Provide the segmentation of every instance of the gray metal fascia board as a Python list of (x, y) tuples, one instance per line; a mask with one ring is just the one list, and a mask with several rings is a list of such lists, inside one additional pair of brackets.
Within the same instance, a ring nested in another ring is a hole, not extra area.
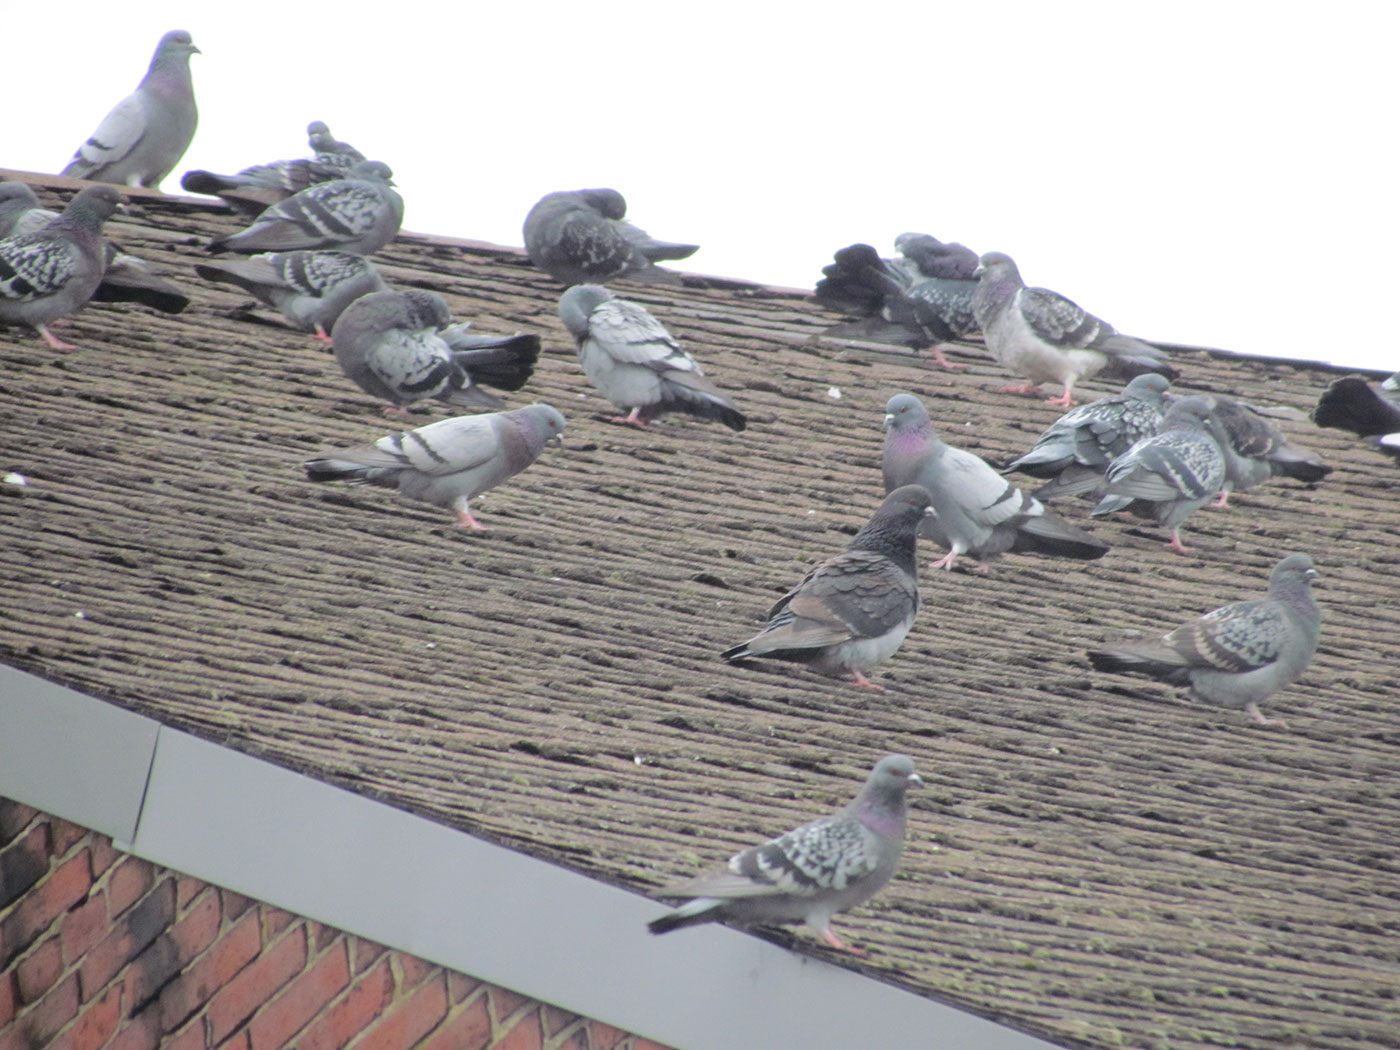
[(0, 665), (0, 794), (122, 841), (129, 841), (135, 836), (159, 723), (9, 666)]
[(163, 728), (133, 852), (158, 863), (496, 984), (685, 1050), (879, 1045), (1014, 1050), (1052, 1047), (1047, 1042), (724, 927), (689, 929), (658, 938), (646, 932), (644, 923), (662, 908), (645, 898), (176, 731)]

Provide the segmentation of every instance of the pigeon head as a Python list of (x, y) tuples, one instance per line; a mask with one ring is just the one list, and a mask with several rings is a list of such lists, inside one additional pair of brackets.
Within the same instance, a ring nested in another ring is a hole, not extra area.
[(39, 206), (39, 202), (32, 189), (25, 183), (14, 181), (0, 183), (0, 236), (7, 236), (21, 215)]
[(1293, 554), (1282, 559), (1271, 572), (1269, 588), (1271, 596), (1280, 597), (1286, 594), (1307, 593), (1311, 581), (1319, 575), (1310, 556), (1303, 554)]
[(382, 162), (366, 160), (358, 163), (350, 169), (349, 178), (382, 182), (387, 185), (393, 185), (391, 168)]
[(932, 498), (924, 486), (911, 484), (899, 487), (890, 492), (867, 524), (857, 533), (848, 546), (848, 550), (870, 550), (884, 554), (897, 562), (912, 576), (914, 572), (914, 549), (919, 528), (925, 517), (933, 514)]
[(1146, 373), (1132, 379), (1124, 388), (1123, 395), (1155, 403), (1160, 403), (1162, 396), (1170, 386), (1170, 382), (1165, 376), (1155, 373)]
[(191, 34), (184, 30), (174, 30), (163, 35), (158, 44), (152, 60), (152, 66), (165, 65), (187, 60), (190, 55), (202, 52), (193, 43)]
[(540, 444), (550, 444), (562, 447), (562, 435), (566, 426), (566, 419), (555, 407), (538, 402), (519, 410), (520, 415), (528, 421), (526, 425), (539, 440)]
[(559, 317), (576, 339), (582, 339), (587, 336), (589, 327), (589, 318), (594, 310), (601, 304), (614, 298), (613, 294), (603, 286), (592, 284), (582, 284), (570, 287), (561, 295), (558, 310)]
[(903, 393), (892, 396), (887, 403), (883, 426), (888, 431), (899, 431), (920, 430), (930, 426), (930, 418), (921, 401), (912, 394)]
[(435, 292), (419, 289), (412, 289), (401, 293), (388, 293), (401, 295), (407, 315), (406, 326), (439, 329), (451, 323), (451, 312), (444, 298)]
[(1164, 416), (1163, 429), (1178, 427), (1206, 427), (1216, 409), (1216, 400), (1208, 395), (1192, 395), (1175, 399), (1168, 408)]
[(616, 220), (622, 220), (626, 213), (626, 201), (621, 193), (611, 188), (597, 188), (577, 191), (579, 198), (606, 218)]
[(324, 122), (318, 121), (312, 121), (307, 125), (306, 132), (309, 139), (319, 136), (329, 136), (330, 132), (328, 127)]
[(80, 191), (69, 203), (62, 216), (78, 225), (86, 228), (99, 229), (121, 206), (121, 197), (117, 188), (108, 184), (90, 185)]
[(1019, 283), (1021, 279), (1018, 268), (1012, 258), (1004, 253), (996, 252), (990, 252), (982, 255), (979, 259), (979, 267), (975, 274), (979, 279), (984, 278), (990, 273), (995, 276), (1005, 275), (1013, 278)]
[(888, 755), (877, 762), (853, 806), (861, 822), (879, 834), (900, 835), (905, 817), (905, 794), (910, 787), (922, 787), (924, 782), (915, 771), (913, 761), (906, 755)]

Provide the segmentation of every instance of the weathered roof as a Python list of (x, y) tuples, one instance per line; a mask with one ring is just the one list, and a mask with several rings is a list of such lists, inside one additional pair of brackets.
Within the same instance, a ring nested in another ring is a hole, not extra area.
[[(1286, 421), (1283, 428), (1337, 468), (1315, 488), (1277, 479), (1187, 521), (1188, 558), (1163, 551), (1159, 529), (1110, 521), (1087, 525), (1115, 548), (1090, 564), (1008, 555), (991, 574), (925, 573), (921, 616), (873, 695), (784, 664), (727, 667), (716, 654), (758, 628), (769, 605), (815, 561), (841, 548), (879, 500), (880, 417), (892, 392), (918, 392), (949, 439), (997, 461), (1024, 450), (1058, 410), (996, 392), (1008, 377), (977, 349), (953, 354), (969, 371), (938, 372), (907, 356), (846, 348), (812, 337), (835, 320), (794, 291), (702, 278), (680, 287), (617, 286), (655, 312), (750, 417), (745, 434), (681, 418), (644, 432), (607, 423), (554, 311), (559, 289), (516, 250), (405, 234), (376, 258), (393, 284), (434, 288), (483, 331), (540, 330), (548, 346), (534, 380), (509, 402), (550, 401), (570, 418), (565, 446), (473, 504), (489, 534), (458, 532), (446, 512), (375, 489), (310, 485), (298, 464), (325, 446), (359, 444), (391, 430), (320, 345), (288, 329), (249, 322), (244, 296), (192, 276), (204, 240), (232, 224), (219, 206), (139, 192), (112, 236), (190, 289), (195, 303), (178, 317), (122, 304), (93, 304), (61, 329), (80, 351), (57, 354), (20, 329), (0, 333), (0, 470), (27, 475), (28, 486), (0, 485), (7, 586), (0, 658), (228, 745), (642, 891), (845, 801), (880, 753), (909, 752), (924, 775), (902, 871), (884, 893), (836, 926), (871, 953), (850, 966), (1074, 1044), (1393, 1047), (1400, 971), (1400, 783), (1398, 477), (1391, 461), (1344, 433)], [(1162, 629), (1230, 600), (1255, 596), (1280, 554), (1300, 549), (1319, 560), (1324, 639), (1310, 671), (1265, 708), (1291, 729), (1260, 729), (1239, 714), (1174, 703), (1172, 689), (1090, 672), (1083, 652), (1123, 628)], [(1335, 369), (1198, 352), (1179, 354), (1183, 388), (1308, 410)], [(41, 178), (45, 203), (71, 181)]]

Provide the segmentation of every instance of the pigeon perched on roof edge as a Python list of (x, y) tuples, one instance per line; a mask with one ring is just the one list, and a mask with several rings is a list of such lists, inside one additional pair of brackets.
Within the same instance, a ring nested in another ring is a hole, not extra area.
[(700, 249), (698, 245), (658, 241), (625, 220), (626, 203), (621, 193), (608, 187), (548, 193), (533, 206), (522, 225), (526, 251), (535, 265), (565, 285), (607, 281), (619, 278), (656, 282), (680, 283), (678, 275), (653, 265), (657, 261), (685, 259)]
[(891, 880), (902, 854), (907, 824), (907, 789), (924, 784), (907, 755), (889, 755), (878, 761), (855, 799), (840, 810), (735, 855), (723, 869), (655, 891), (655, 896), (696, 898), (648, 923), (648, 929), (655, 934), (712, 921), (731, 921), (743, 924), (803, 923), (828, 946), (858, 953), (830, 929), (831, 918), (868, 900)]

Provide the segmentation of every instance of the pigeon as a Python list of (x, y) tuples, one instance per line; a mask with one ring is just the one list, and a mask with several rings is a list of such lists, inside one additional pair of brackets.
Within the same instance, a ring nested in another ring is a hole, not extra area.
[(408, 431), (384, 437), (369, 446), (336, 452), (304, 462), (307, 478), (314, 482), (338, 480), (398, 489), (405, 497), (449, 508), (456, 513), (458, 527), (486, 531), (470, 512), (468, 501), (534, 464), (548, 442), (558, 444), (565, 427), (564, 416), (548, 404), (538, 403), (509, 411), (445, 419)]
[(388, 244), (399, 232), (403, 216), (403, 200), (393, 188), (391, 169), (379, 161), (368, 161), (355, 165), (347, 178), (314, 184), (288, 198), (265, 209), (246, 230), (212, 241), (207, 249), (212, 252), (227, 250), (249, 254), (271, 251), (331, 249), (369, 255)]
[(196, 264), (195, 273), (208, 280), (236, 284), (279, 312), (297, 329), (315, 333), (318, 338), (328, 340), (336, 320), (349, 305), (362, 296), (388, 290), (387, 284), (371, 262), (363, 256), (348, 252), (307, 250), (281, 253), (265, 253), (234, 261)]
[(1383, 437), (1400, 433), (1400, 371), (1376, 386), (1357, 376), (1346, 376), (1333, 381), (1320, 397), (1312, 413), (1313, 420), (1319, 426), (1351, 431), (1361, 437)]
[(831, 918), (868, 900), (891, 880), (902, 854), (907, 821), (906, 790), (924, 784), (907, 755), (887, 755), (876, 764), (856, 798), (842, 809), (733, 856), (725, 868), (656, 891), (656, 896), (666, 898), (695, 898), (648, 923), (648, 929), (655, 934), (713, 921), (733, 921), (741, 924), (802, 923), (826, 945), (859, 954), (830, 929)]
[(652, 282), (679, 282), (678, 275), (655, 266), (656, 261), (685, 259), (696, 252), (700, 246), (657, 241), (625, 220), (626, 201), (617, 190), (602, 188), (549, 193), (536, 203), (525, 218), (523, 233), (527, 252), (536, 266), (565, 285), (608, 281), (619, 277)]
[(1008, 392), (1035, 394), (1039, 383), (1053, 381), (1063, 384), (1063, 395), (1047, 399), (1047, 403), (1074, 406), (1073, 387), (1079, 380), (1104, 372), (1107, 376), (1129, 379), (1148, 371), (1175, 378), (1177, 374), (1160, 349), (1121, 334), (1068, 299), (1047, 289), (1026, 287), (1012, 258), (996, 252), (982, 255), (979, 281), (974, 297), (974, 310), (990, 354), (1004, 367), (1031, 380), (1027, 385), (1003, 388)]
[(1312, 558), (1305, 554), (1293, 554), (1281, 559), (1271, 572), (1267, 598), (1228, 604), (1180, 626), (1157, 641), (1128, 642), (1088, 653), (1092, 666), (1098, 671), (1140, 673), (1177, 686), (1189, 686), (1192, 698), (1214, 705), (1246, 711), (1257, 724), (1286, 726), (1285, 721), (1263, 717), (1257, 705), (1300, 677), (1315, 654), (1319, 641), (1320, 611), (1310, 595), (1310, 581), (1317, 575)]
[(34, 232), (13, 235), (0, 240), (0, 323), (20, 323), (34, 328), (50, 347), (60, 350), (76, 349), (53, 336), (46, 326), (77, 311), (91, 299), (101, 281), (106, 263), (101, 233), (104, 222), (120, 207), (120, 193), (110, 185), (88, 186), (75, 195), (63, 213)]
[(908, 485), (920, 485), (928, 491), (935, 516), (924, 522), (919, 533), (947, 547), (949, 552), (930, 567), (951, 570), (957, 558), (966, 553), (978, 558), (980, 571), (986, 571), (989, 561), (1007, 551), (1033, 552), (1085, 560), (1103, 557), (1109, 545), (1046, 510), (1042, 503), (1005, 480), (997, 471), (974, 453), (947, 445), (938, 436), (920, 399), (904, 392), (889, 399), (884, 420), (886, 435), (881, 462), (886, 492)]
[(1219, 423), (1214, 418), (1215, 398), (1197, 395), (1177, 399), (1167, 408), (1159, 433), (1140, 440), (1110, 464), (1104, 476), (1103, 498), (1090, 514), (1096, 517), (1122, 510), (1153, 519), (1172, 530), (1167, 549), (1187, 553), (1178, 533), (1181, 522), (1223, 488), (1226, 479), (1225, 438)]
[[(180, 313), (189, 305), (189, 297), (175, 285), (152, 272), (149, 263), (122, 250), (110, 241), (103, 241), (105, 267), (102, 279), (92, 297), (92, 301), (117, 302), (139, 302), (168, 313)], [(30, 186), (19, 182), (0, 182), (0, 237), (35, 232), (54, 218), (59, 214), (41, 207)]]
[(1006, 466), (1005, 472), (1019, 471), (1046, 481), (1033, 494), (1042, 501), (1097, 490), (1110, 461), (1125, 452), (1136, 442), (1157, 432), (1164, 416), (1163, 396), (1170, 383), (1163, 375), (1148, 373), (1131, 380), (1120, 393), (1071, 409), (1042, 433), (1031, 450)]
[(721, 422), (734, 431), (744, 431), (748, 421), (704, 376), (699, 365), (643, 306), (615, 296), (601, 285), (585, 284), (568, 288), (560, 298), (558, 314), (576, 340), (578, 355), (585, 373), (599, 391), (620, 410), (631, 413), (612, 421), (644, 426), (663, 414), (678, 412)]
[(360, 297), (348, 306), (335, 323), (332, 340), (335, 356), (346, 376), (368, 393), (391, 404), (385, 413), (402, 415), (407, 405), (430, 398), (461, 407), (505, 408), (502, 401), (478, 387), (482, 383), (507, 391), (519, 390), (530, 377), (541, 348), (537, 335), (480, 336), (469, 333), (465, 324), (453, 325), (446, 301), (435, 292), (412, 290), (404, 292), (382, 291)]
[(188, 32), (179, 30), (166, 33), (160, 40), (146, 74), (134, 92), (116, 105), (63, 169), (61, 175), (102, 182), (134, 186), (157, 187), (185, 153), (195, 133), (198, 118), (189, 66), (190, 56), (199, 52)]
[(835, 677), (849, 674), (858, 687), (884, 691), (884, 687), (870, 680), (865, 673), (893, 656), (913, 624), (920, 602), (914, 551), (920, 523), (930, 512), (930, 495), (918, 485), (908, 485), (889, 494), (868, 523), (852, 539), (845, 551), (818, 564), (768, 612), (769, 624), (756, 636), (721, 653), (723, 659), (731, 662), (762, 657), (805, 663), (820, 673)]
[(959, 244), (946, 245), (925, 234), (902, 234), (895, 244), (906, 256), (901, 260), (885, 260), (868, 244), (856, 244), (837, 251), (814, 290), (813, 299), (835, 310), (861, 319), (824, 329), (822, 336), (892, 343), (918, 349), (933, 348), (934, 362), (944, 368), (966, 367), (950, 363), (939, 346), (978, 330), (972, 306), (977, 256)]
[(315, 121), (307, 126), (308, 143), (315, 153), (313, 157), (277, 161), (245, 168), (233, 175), (220, 175), (200, 169), (188, 171), (181, 177), (181, 186), (188, 192), (221, 196), (235, 207), (255, 214), (276, 203), (315, 184), (350, 177), (353, 167), (366, 159), (350, 145), (337, 141), (323, 122)]
[(1316, 454), (1293, 443), (1274, 425), (1245, 403), (1214, 394), (1215, 407), (1212, 414), (1224, 438), (1221, 446), (1225, 457), (1226, 477), (1217, 506), (1227, 507), (1230, 491), (1244, 491), (1276, 476), (1284, 476), (1308, 483), (1318, 482), (1332, 470)]

